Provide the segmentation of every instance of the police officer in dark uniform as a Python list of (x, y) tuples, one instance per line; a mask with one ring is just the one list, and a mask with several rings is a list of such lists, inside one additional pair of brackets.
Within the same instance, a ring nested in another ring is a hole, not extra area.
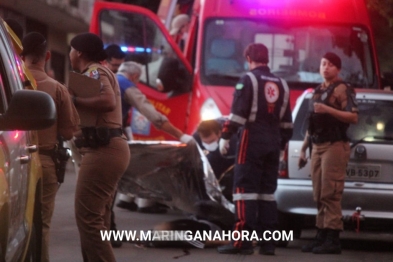
[(80, 143), (75, 143), (81, 146), (82, 159), (77, 182), (75, 197), (75, 214), (81, 242), (83, 261), (115, 261), (115, 259), (110, 242), (102, 240), (100, 231), (109, 230), (110, 224), (111, 206), (118, 182), (128, 166), (130, 159), (130, 152), (126, 139), (122, 131), (122, 119), (120, 89), (115, 75), (107, 68), (99, 63), (107, 57), (103, 47), (103, 42), (97, 35), (89, 33), (83, 33), (74, 37), (71, 41), (70, 59), (72, 68), (82, 74), (100, 81), (101, 87), (99, 95), (88, 97), (72, 97), (77, 110), (83, 109), (93, 114), (95, 126), (81, 126), (83, 136)]
[[(289, 102), (289, 89), (286, 82), (272, 74), (267, 66), (268, 60), (268, 49), (262, 44), (253, 43), (246, 48), (244, 54), (251, 71), (241, 78), (235, 88), (234, 98), (229, 119), (224, 125), (219, 145), (221, 154), (226, 154), (228, 149), (230, 135), (237, 132), (239, 136), (235, 166), (233, 200), (236, 207), (236, 223), (233, 229), (241, 233), (247, 230), (251, 237), (254, 230), (258, 236), (258, 240), (263, 239), (267, 241), (259, 241), (260, 248), (259, 253), (265, 255), (274, 255), (275, 249), (273, 241), (269, 238), (269, 234), (264, 235), (265, 230), (272, 232), (276, 229), (277, 221), (277, 208), (274, 195), (277, 185), (277, 181), (280, 153), (292, 135), (293, 125)], [(240, 238), (239, 240), (233, 239), (229, 245), (219, 247), (217, 252), (225, 254), (253, 254), (252, 241)]]
[(358, 109), (353, 88), (339, 78), (339, 73), (341, 69), (341, 60), (334, 52), (328, 52), (321, 58), (320, 69), (320, 73), (324, 80), (322, 84), (315, 88), (309, 109), (310, 113), (309, 126), (300, 154), (299, 163), (299, 168), (303, 167), (307, 161), (306, 156), (306, 150), (312, 142), (311, 167), (311, 174), (314, 199), (317, 203), (318, 212), (316, 218), (317, 235), (313, 241), (302, 247), (302, 252), (312, 252), (316, 254), (341, 254), (341, 247), (339, 239), (339, 234), (343, 227), (341, 204), (347, 165), (350, 155), (350, 151), (349, 140), (346, 134), (349, 125), (357, 123), (358, 119)]

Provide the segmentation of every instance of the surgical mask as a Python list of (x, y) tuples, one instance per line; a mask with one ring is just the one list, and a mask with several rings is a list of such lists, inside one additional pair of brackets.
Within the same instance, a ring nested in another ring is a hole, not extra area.
[(218, 147), (218, 142), (216, 141), (214, 142), (213, 142), (209, 144), (202, 142), (203, 147), (207, 150), (211, 152), (215, 151)]

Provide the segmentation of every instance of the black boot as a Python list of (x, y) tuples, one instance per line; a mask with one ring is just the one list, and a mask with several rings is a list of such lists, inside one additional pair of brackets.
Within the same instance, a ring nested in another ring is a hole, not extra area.
[(317, 247), (316, 247), (311, 251), (315, 254), (341, 254), (341, 246), (340, 242), (339, 237), (340, 230), (327, 229), (327, 234), (326, 241), (321, 245)]
[(307, 244), (302, 246), (302, 252), (312, 252), (314, 248), (320, 246), (325, 242), (327, 235), (327, 229), (319, 229), (318, 227), (317, 232), (317, 233), (314, 240), (311, 242)]

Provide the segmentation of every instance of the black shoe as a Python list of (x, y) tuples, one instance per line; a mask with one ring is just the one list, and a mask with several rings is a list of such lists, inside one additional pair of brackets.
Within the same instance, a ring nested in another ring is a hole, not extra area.
[(137, 204), (136, 204), (133, 202), (128, 202), (120, 200), (119, 201), (116, 205), (118, 207), (124, 209), (128, 209), (130, 211), (136, 211), (138, 208)]
[(275, 255), (275, 246), (272, 242), (272, 244), (268, 243), (270, 244), (266, 244), (260, 247), (259, 252), (259, 254), (264, 255)]
[(122, 242), (118, 240), (111, 240), (111, 246), (114, 248), (120, 248), (122, 246)]
[(155, 205), (147, 207), (138, 208), (137, 211), (143, 213), (158, 214), (162, 214), (167, 212), (167, 208), (164, 207), (160, 205), (156, 204)]
[(302, 246), (302, 252), (313, 252), (313, 249), (320, 246), (326, 241), (327, 233), (327, 229), (319, 229), (318, 228), (317, 233), (313, 241), (307, 244)]
[(228, 244), (228, 245), (221, 246), (217, 248), (218, 253), (223, 254), (235, 254), (250, 255), (254, 253), (254, 251), (252, 247), (240, 249), (239, 248), (235, 248), (232, 244)]
[(341, 246), (340, 242), (339, 237), (340, 230), (337, 230), (327, 229), (327, 234), (326, 241), (321, 245), (317, 247), (316, 247), (311, 251), (315, 254), (341, 254)]

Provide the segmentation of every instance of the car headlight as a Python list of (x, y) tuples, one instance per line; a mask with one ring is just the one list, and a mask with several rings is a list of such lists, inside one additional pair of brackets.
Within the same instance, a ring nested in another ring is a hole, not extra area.
[(200, 112), (201, 118), (202, 121), (214, 119), (218, 118), (222, 116), (222, 114), (216, 104), (212, 98), (208, 98), (204, 103), (201, 108)]

